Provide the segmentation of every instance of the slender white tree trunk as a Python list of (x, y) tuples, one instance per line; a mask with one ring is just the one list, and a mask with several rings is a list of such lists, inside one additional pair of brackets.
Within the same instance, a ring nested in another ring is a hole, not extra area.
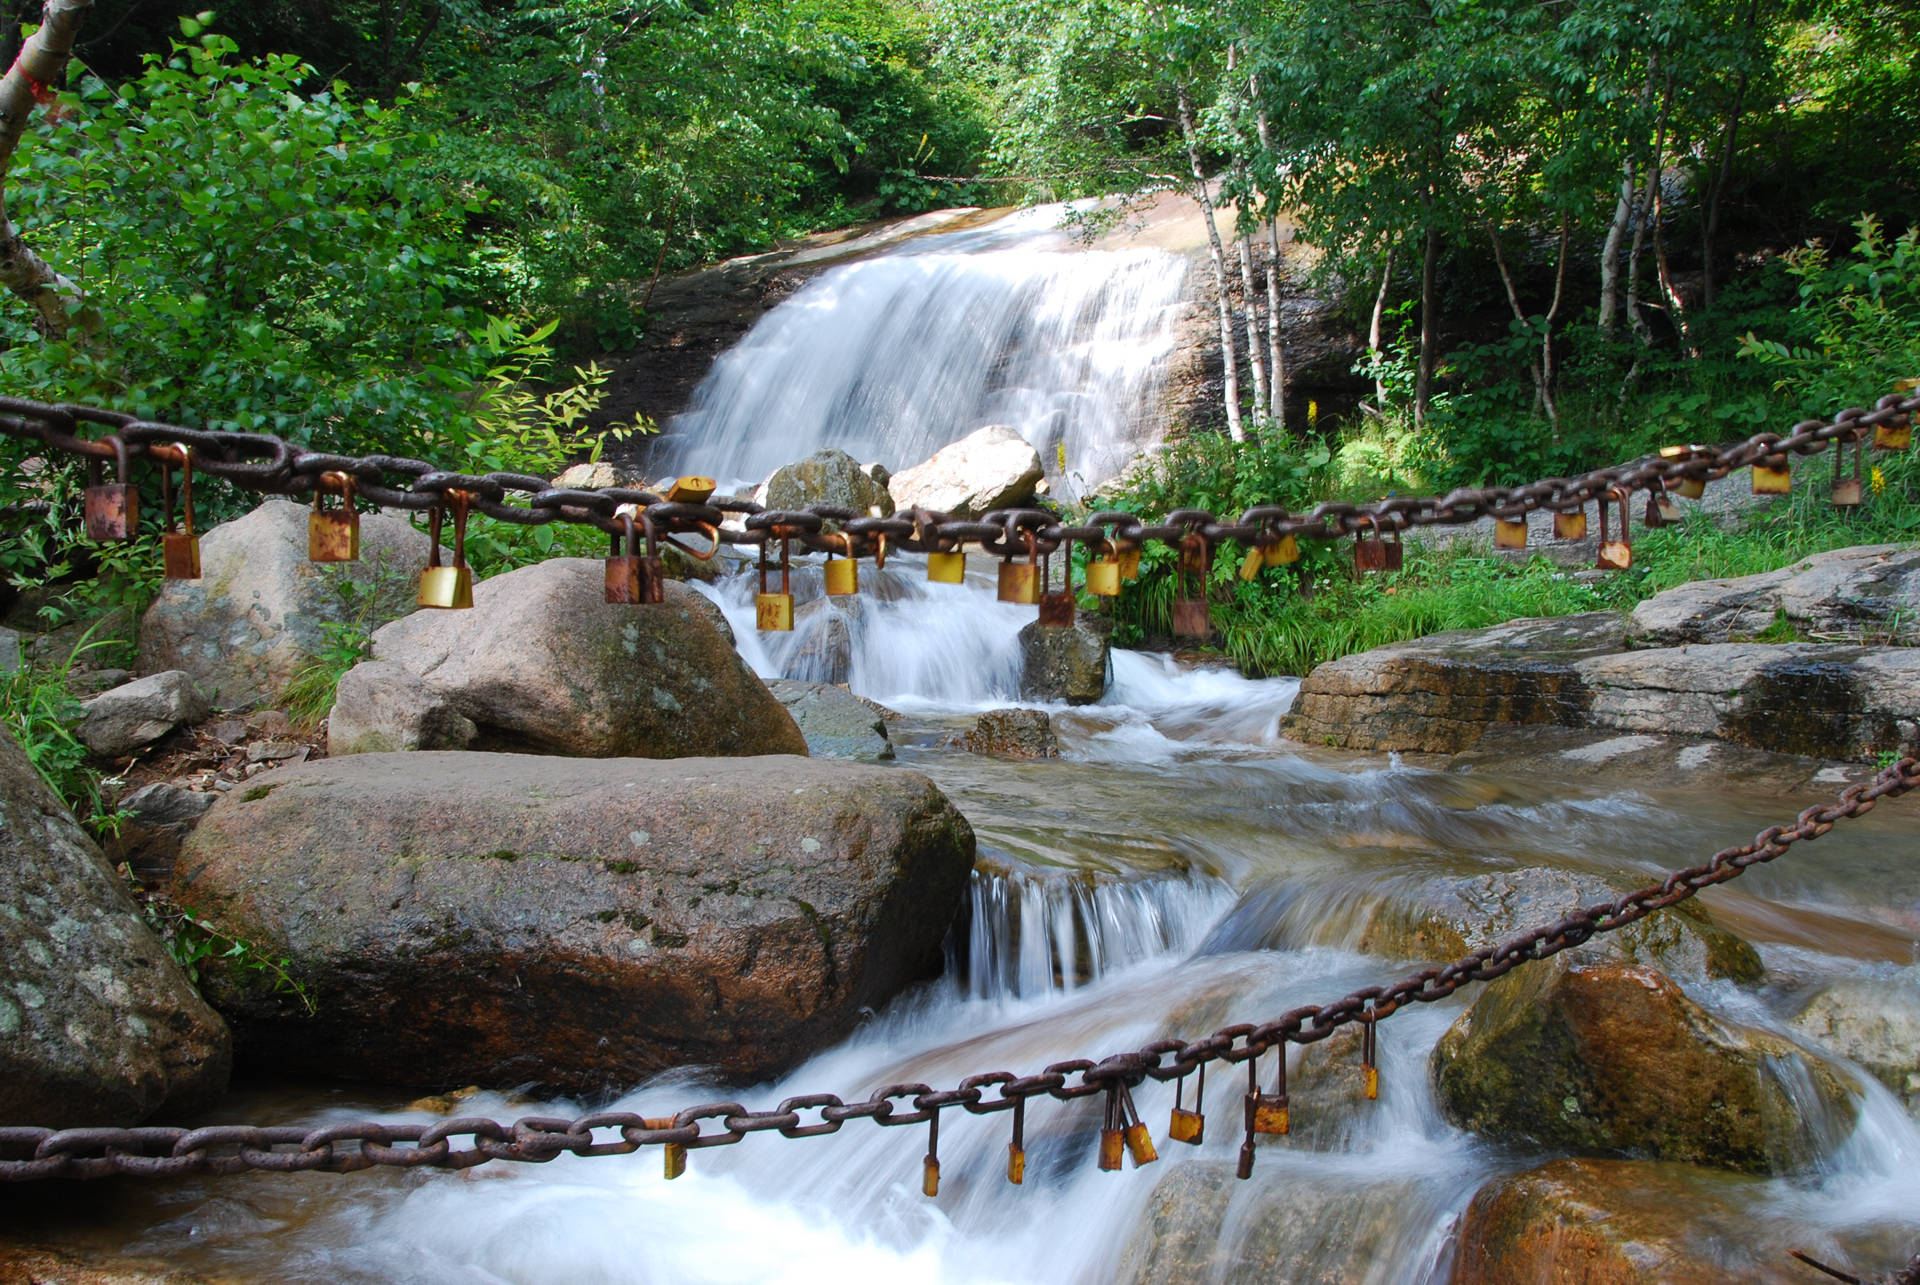
[(1209, 240), (1211, 261), (1218, 298), (1218, 314), (1221, 336), (1224, 379), (1224, 400), (1229, 437), (1237, 443), (1245, 440), (1239, 394), (1238, 359), (1224, 251), (1207, 180), (1201, 161), (1190, 98), (1185, 85), (1177, 86), (1177, 104), (1180, 126), (1189, 157), (1196, 198), (1201, 206)]
[(1383, 333), (1384, 317), (1396, 250), (1390, 246), (1386, 258), (1371, 314), (1369, 333), (1369, 353), (1376, 372), (1375, 380), (1376, 402), (1380, 410), (1384, 412), (1387, 395), (1383, 377), (1380, 373), (1380, 365), (1383, 355)]
[(1276, 426), (1284, 429), (1285, 413), (1285, 373), (1281, 319), (1281, 297), (1280, 274), (1282, 259), (1282, 249), (1276, 220), (1269, 217), (1267, 224), (1269, 251), (1266, 267), (1265, 283), (1267, 296), (1267, 334), (1271, 395), (1271, 417)]
[(1266, 368), (1261, 340), (1259, 312), (1249, 237), (1241, 236), (1236, 241), (1242, 285), (1243, 313), (1254, 397), (1254, 414), (1256, 421), (1270, 420), (1272, 416)]
[(35, 309), (37, 324), (44, 335), (65, 335), (82, 303), (82, 294), (77, 285), (56, 271), (27, 245), (5, 209), (4, 179), (36, 101), (48, 100), (63, 82), (76, 34), (93, 0), (47, 0), (40, 28), (26, 40), (18, 58), (0, 81), (0, 282)]

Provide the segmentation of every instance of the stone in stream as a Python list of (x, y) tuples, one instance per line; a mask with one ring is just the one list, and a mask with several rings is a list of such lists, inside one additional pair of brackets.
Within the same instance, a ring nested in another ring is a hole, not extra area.
[(792, 717), (805, 739), (810, 756), (848, 759), (865, 762), (891, 761), (895, 755), (887, 733), (885, 709), (833, 684), (783, 679), (770, 680), (768, 687)]
[(1920, 986), (1910, 980), (1876, 979), (1843, 979), (1829, 982), (1811, 997), (1793, 1020), (1793, 1027), (1801, 1036), (1854, 1063), (1887, 1087), (1916, 1118), (1920, 1118)]
[(0, 1122), (38, 1126), (132, 1125), (162, 1112), (176, 1117), (201, 1109), (225, 1091), (231, 1056), (229, 1029), (205, 1003), (141, 917), (127, 891), (9, 734), (0, 731)]
[[(787, 712), (738, 656), (718, 608), (696, 590), (670, 582), (661, 605), (621, 606), (604, 603), (604, 566), (598, 559), (555, 558), (477, 583), (473, 610), (416, 612), (375, 633), (371, 660), (385, 668), (367, 673), (350, 672), (342, 682), (348, 731), (329, 735), (333, 754), (458, 743), (471, 722), (476, 748), (595, 757), (806, 754), (805, 740)], [(418, 690), (405, 691), (410, 676)]]
[(83, 1251), (0, 1236), (0, 1285), (213, 1285), (205, 1276), (180, 1270), (156, 1259), (122, 1257), (118, 1254)]
[(973, 518), (996, 508), (1019, 506), (1033, 499), (1044, 472), (1038, 453), (1013, 427), (990, 424), (945, 447), (923, 463), (893, 473), (888, 487), (899, 511), (919, 508), (945, 513), (957, 519)]
[(925, 777), (892, 768), (791, 757), (649, 760), (423, 752), (351, 756), (290, 766), (225, 796), (191, 837), (176, 869), (176, 893), (218, 925), (291, 962), (317, 1012), (223, 974), (209, 991), (235, 1024), (242, 1059), (278, 1072), (437, 1087), (473, 1084), (592, 1094), (626, 1089), (672, 1066), (704, 1065), (735, 1081), (766, 1080), (846, 1036), (866, 1012), (939, 965), (942, 939), (962, 902), (975, 852), (969, 825)]
[(1847, 1227), (1843, 1244), (1834, 1244), (1832, 1233), (1780, 1218), (1776, 1183), (1690, 1165), (1639, 1160), (1561, 1159), (1490, 1183), (1477, 1192), (1459, 1226), (1453, 1285), (1531, 1285), (1544, 1281), (1578, 1281), (1590, 1285), (1637, 1285), (1652, 1279), (1677, 1285), (1719, 1285), (1733, 1281), (1803, 1285), (1820, 1277), (1786, 1254), (1796, 1247), (1832, 1264), (1867, 1274), (1904, 1262), (1910, 1253), (1908, 1230), (1891, 1225)]
[(1757, 636), (1786, 641), (1813, 638), (1920, 646), (1920, 547), (1909, 544), (1850, 547), (1817, 554), (1778, 571), (1739, 578), (1691, 581), (1660, 593), (1634, 607), (1628, 622), (1628, 635), (1636, 646), (1663, 647), (1754, 640)]
[(153, 674), (113, 688), (85, 702), (76, 734), (92, 753), (103, 758), (115, 758), (157, 741), (183, 724), (199, 722), (211, 713), (209, 703), (187, 672), (174, 670)]
[(766, 482), (762, 502), (768, 508), (779, 510), (798, 509), (814, 505), (827, 505), (852, 509), (864, 516), (878, 509), (878, 516), (890, 516), (895, 510), (895, 502), (886, 483), (845, 452), (829, 446), (802, 460), (776, 470)]
[(1022, 656), (1021, 699), (1082, 705), (1096, 703), (1105, 695), (1110, 675), (1109, 636), (1112, 622), (1100, 617), (1082, 618), (1072, 627), (1046, 627), (1036, 621), (1022, 628), (1017, 638)]
[(1453, 1124), (1497, 1141), (1589, 1155), (1636, 1155), (1760, 1174), (1804, 1170), (1834, 1150), (1852, 1130), (1860, 1105), (1844, 1071), (1771, 1032), (1722, 1021), (1686, 997), (1672, 981), (1655, 969), (1609, 963), (1578, 968), (1558, 958), (1525, 966), (1490, 984), (1441, 1039), (1431, 1057), (1431, 1072), (1442, 1111)]
[(978, 716), (973, 727), (960, 738), (968, 752), (991, 757), (1018, 760), (1059, 758), (1059, 746), (1051, 724), (1051, 718), (1045, 711), (1012, 708), (985, 712)]
[(139, 625), (140, 669), (146, 673), (178, 669), (186, 672), (222, 707), (243, 707), (275, 699), (328, 642), (325, 625), (358, 622), (376, 626), (414, 609), (419, 572), (426, 562), (430, 541), (401, 515), (367, 512), (360, 517), (360, 560), (349, 563), (315, 564), (308, 559), (308, 505), (273, 498), (241, 518), (209, 529), (201, 538), (201, 580), (166, 581)]

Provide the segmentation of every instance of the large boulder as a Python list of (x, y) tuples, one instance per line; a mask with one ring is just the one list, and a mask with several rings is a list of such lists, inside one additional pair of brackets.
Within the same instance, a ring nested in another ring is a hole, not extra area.
[(1776, 1035), (1718, 1019), (1685, 996), (1667, 976), (1651, 968), (1610, 963), (1575, 968), (1560, 959), (1521, 967), (1490, 985), (1436, 1045), (1430, 1064), (1441, 1108), (1453, 1124), (1496, 1140), (1589, 1155), (1635, 1155), (1763, 1174), (1807, 1168), (1845, 1140), (1858, 1114), (1858, 1101), (1843, 1071)]
[(829, 446), (802, 460), (776, 470), (765, 484), (762, 503), (774, 510), (793, 510), (815, 505), (845, 507), (865, 515), (877, 509), (879, 516), (891, 516), (896, 505), (886, 482), (845, 452)]
[(926, 778), (896, 769), (786, 757), (656, 762), (494, 754), (488, 752), (355, 755), (288, 767), (216, 804), (182, 852), (175, 887), (214, 923), (285, 959), (313, 999), (314, 1011), (231, 978), (209, 992), (235, 1022), (242, 1058), (277, 1071), (433, 1086), (474, 1084), (591, 1093), (627, 1088), (669, 1067), (707, 1064), (733, 1080), (764, 1080), (844, 1037), (867, 1011), (938, 964), (943, 936), (960, 905), (975, 853), (969, 825)]
[(840, 758), (866, 762), (891, 761), (895, 754), (888, 736), (884, 709), (842, 688), (828, 683), (779, 679), (770, 681), (767, 686), (793, 718), (804, 737), (810, 755), (823, 758)]
[(162, 738), (183, 724), (203, 721), (210, 712), (209, 702), (186, 672), (175, 670), (158, 673), (112, 688), (85, 702), (76, 734), (93, 754), (107, 758), (119, 757)]
[(1662, 647), (1762, 639), (1787, 641), (1813, 637), (1920, 646), (1920, 544), (1851, 547), (1822, 553), (1774, 572), (1737, 578), (1693, 581), (1665, 591), (1635, 606), (1627, 630), (1637, 645)]
[(361, 557), (356, 563), (315, 564), (308, 560), (308, 506), (274, 498), (240, 518), (209, 530), (201, 539), (202, 578), (191, 581), (166, 581), (139, 625), (140, 671), (184, 670), (221, 706), (236, 707), (273, 700), (325, 645), (328, 623), (381, 624), (414, 608), (420, 569), (426, 564), (430, 541), (402, 516), (372, 512), (361, 515)]
[(1876, 979), (1843, 979), (1828, 983), (1811, 997), (1792, 1021), (1794, 1030), (1808, 1040), (1856, 1064), (1886, 1086), (1916, 1117), (1920, 1117), (1920, 986), (1911, 980)]
[(1024, 700), (1084, 705), (1096, 703), (1105, 695), (1111, 671), (1108, 632), (1085, 620), (1070, 627), (1047, 627), (1036, 621), (1022, 628), (1018, 636), (1022, 659), (1020, 697)]
[[(372, 660), (384, 669), (348, 673), (341, 683), (349, 731), (331, 740), (335, 752), (460, 744), (465, 720), (475, 728), (468, 742), (480, 748), (593, 757), (806, 754), (806, 743), (792, 719), (739, 657), (718, 608), (694, 589), (668, 582), (661, 605), (625, 606), (604, 603), (604, 567), (598, 560), (558, 557), (477, 583), (471, 611), (420, 611), (380, 629), (372, 639)], [(405, 690), (409, 675), (419, 686), (410, 696)]]
[(893, 474), (888, 487), (898, 509), (922, 508), (960, 518), (973, 518), (993, 509), (1020, 505), (1032, 500), (1044, 471), (1037, 450), (1009, 426), (987, 426), (940, 450), (927, 461)]
[(142, 918), (119, 879), (10, 736), (0, 732), (0, 1121), (44, 1126), (131, 1125), (163, 1111), (176, 1116), (199, 1110), (225, 1091), (231, 1057), (230, 1035), (222, 1019), (207, 1006)]

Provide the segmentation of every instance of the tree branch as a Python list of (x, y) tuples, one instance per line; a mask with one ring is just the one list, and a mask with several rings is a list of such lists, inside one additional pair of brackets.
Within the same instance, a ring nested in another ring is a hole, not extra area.
[(47, 0), (42, 25), (24, 44), (18, 57), (0, 81), (0, 283), (34, 307), (42, 334), (57, 336), (65, 334), (82, 296), (79, 287), (51, 267), (25, 243), (6, 210), (4, 180), (35, 104), (51, 102), (56, 87), (63, 81), (77, 31), (93, 0)]

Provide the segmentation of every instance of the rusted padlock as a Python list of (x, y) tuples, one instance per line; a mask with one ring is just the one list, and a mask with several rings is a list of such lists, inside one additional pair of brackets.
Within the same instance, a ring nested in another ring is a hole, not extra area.
[(1119, 573), (1122, 581), (1131, 582), (1139, 579), (1141, 562), (1141, 550), (1138, 544), (1122, 541), (1116, 543), (1116, 560), (1119, 566)]
[(929, 1147), (923, 1161), (923, 1194), (929, 1198), (938, 1197), (940, 1174), (940, 1164), (937, 1156), (939, 1121), (939, 1110), (935, 1108), (929, 1120)]
[[(768, 531), (766, 539), (761, 542), (758, 563), (759, 589), (756, 599), (756, 629), (762, 631), (789, 632), (793, 629), (794, 601), (790, 586), (790, 533), (783, 527)], [(775, 568), (768, 560), (769, 547), (777, 532), (780, 543), (780, 557), (777, 565), (780, 573), (780, 590), (772, 593), (768, 586), (768, 574)]]
[(151, 447), (149, 452), (164, 460), (176, 454), (182, 473), (181, 493), (184, 510), (184, 530), (177, 529), (170, 469), (162, 464), (161, 479), (165, 528), (162, 536), (163, 568), (165, 578), (175, 580), (196, 580), (201, 577), (200, 544), (194, 526), (191, 447), (183, 444), (176, 447), (163, 445)]
[(1257, 1056), (1248, 1058), (1248, 1086), (1243, 1108), (1245, 1133), (1238, 1160), (1237, 1176), (1243, 1180), (1251, 1178), (1255, 1156), (1254, 1145), (1256, 1134), (1283, 1135), (1290, 1131), (1290, 1117), (1286, 1085), (1286, 1046), (1283, 1042), (1278, 1048), (1278, 1067), (1275, 1091), (1271, 1094), (1261, 1093), (1257, 1079)]
[[(1706, 485), (1705, 477), (1690, 474), (1676, 479), (1669, 478), (1669, 487), (1674, 494), (1685, 498), (1697, 500), (1703, 497)], [(1660, 456), (1668, 460), (1688, 460), (1711, 457), (1713, 453), (1709, 448), (1698, 445), (1673, 445), (1661, 449)]]
[(1570, 510), (1554, 511), (1553, 524), (1554, 538), (1561, 540), (1583, 540), (1587, 533), (1587, 520), (1584, 504)]
[(828, 559), (823, 568), (824, 592), (831, 596), (855, 595), (858, 591), (858, 562), (853, 556), (852, 536), (843, 533), (838, 537), (842, 556), (834, 559), (830, 548)]
[(1791, 485), (1791, 476), (1788, 456), (1783, 453), (1776, 453), (1757, 460), (1751, 465), (1753, 494), (1760, 495), (1789, 493)]
[[(1596, 567), (1602, 570), (1626, 570), (1631, 566), (1632, 556), (1629, 513), (1627, 508), (1628, 492), (1618, 486), (1597, 497), (1596, 505), (1599, 521), (1599, 544)], [(1610, 507), (1617, 508), (1619, 523), (1619, 540), (1610, 539), (1608, 512)]]
[(1038, 622), (1044, 628), (1070, 628), (1075, 624), (1076, 602), (1072, 582), (1072, 542), (1063, 540), (1060, 550), (1063, 558), (1064, 580), (1062, 587), (1056, 590), (1052, 586), (1050, 572), (1051, 552), (1043, 559), (1041, 575), (1042, 593), (1039, 601)]
[(1007, 1167), (1007, 1180), (1013, 1185), (1023, 1185), (1026, 1162), (1026, 1152), (1024, 1146), (1024, 1098), (1016, 1098), (1013, 1108), (1013, 1122), (1012, 1139), (1009, 1145)]
[(1207, 584), (1211, 553), (1210, 546), (1202, 533), (1190, 529), (1180, 542), (1172, 616), (1174, 633), (1178, 636), (1205, 641), (1212, 633)]
[(1370, 516), (1363, 516), (1356, 520), (1363, 525), (1356, 528), (1353, 561), (1355, 575), (1379, 572), (1386, 570), (1388, 557), (1385, 544), (1378, 536), (1378, 521)]
[(1879, 452), (1904, 451), (1910, 448), (1912, 433), (1910, 416), (1903, 415), (1895, 419), (1875, 425), (1873, 449)]
[(1649, 491), (1644, 516), (1644, 523), (1650, 530), (1681, 523), (1685, 515), (1664, 484), (1656, 482)]
[[(605, 603), (625, 605), (652, 605), (664, 602), (665, 574), (663, 562), (658, 556), (653, 521), (637, 504), (623, 504), (616, 509), (614, 517), (619, 529), (611, 534), (612, 546), (605, 562)], [(640, 538), (644, 530), (645, 554), (641, 553)]]
[(1123, 1081), (1119, 1087), (1124, 1139), (1127, 1150), (1136, 1169), (1159, 1159), (1149, 1129), (1141, 1119), (1131, 1096), (1130, 1089)]
[[(349, 473), (333, 471), (324, 473), (315, 479), (311, 511), (309, 515), (309, 560), (318, 564), (357, 561), (360, 554), (360, 517), (355, 505), (356, 478)], [(339, 509), (327, 509), (323, 498), (329, 494), (338, 494), (343, 502)]]
[(100, 439), (112, 452), (116, 461), (116, 483), (102, 482), (102, 470), (99, 457), (89, 453), (87, 463), (89, 481), (84, 493), (84, 523), (88, 538), (96, 542), (113, 542), (131, 539), (138, 527), (139, 511), (139, 489), (129, 481), (129, 449), (117, 435)]
[(1169, 1128), (1169, 1136), (1171, 1140), (1198, 1146), (1203, 1144), (1205, 1127), (1204, 1106), (1204, 1091), (1206, 1063), (1199, 1064), (1195, 1105), (1191, 1110), (1184, 1106), (1185, 1075), (1176, 1080), (1176, 1103), (1172, 1109)]
[(1528, 526), (1524, 514), (1520, 518), (1512, 520), (1496, 517), (1494, 525), (1494, 544), (1496, 548), (1512, 550), (1523, 550), (1527, 547), (1528, 535)]
[(1850, 477), (1843, 474), (1843, 460), (1846, 450), (1841, 438), (1833, 440), (1833, 476), (1830, 493), (1831, 503), (1840, 508), (1856, 507), (1862, 504), (1864, 499), (1864, 429), (1848, 435), (1846, 441), (1852, 445), (1852, 473)]
[[(1377, 1100), (1379, 1091), (1379, 1075), (1376, 1056), (1375, 1032), (1377, 1016), (1370, 1008), (1362, 1019), (1364, 1024), (1362, 1047), (1363, 1097), (1369, 1101)], [(1621, 511), (1624, 519), (1625, 510), (1623, 498)]]
[(471, 493), (453, 488), (445, 494), (445, 506), (453, 509), (454, 545), (452, 566), (442, 565), (440, 540), (443, 524), (443, 506), (437, 503), (431, 510), (431, 539), (429, 564), (422, 576), (417, 604), (422, 608), (467, 609), (473, 607), (472, 576), (464, 555), (464, 537)]
[(1038, 562), (1037, 539), (1033, 531), (1023, 531), (1023, 536), (1028, 550), (1028, 561), (1024, 564), (1014, 562), (1010, 554), (1002, 561), (998, 570), (997, 598), (999, 602), (1026, 605), (1037, 605), (1040, 598), (1040, 568)]
[(1098, 1168), (1102, 1171), (1119, 1171), (1122, 1167), (1124, 1140), (1117, 1094), (1115, 1088), (1109, 1088), (1105, 1100), (1103, 1124), (1098, 1147)]

